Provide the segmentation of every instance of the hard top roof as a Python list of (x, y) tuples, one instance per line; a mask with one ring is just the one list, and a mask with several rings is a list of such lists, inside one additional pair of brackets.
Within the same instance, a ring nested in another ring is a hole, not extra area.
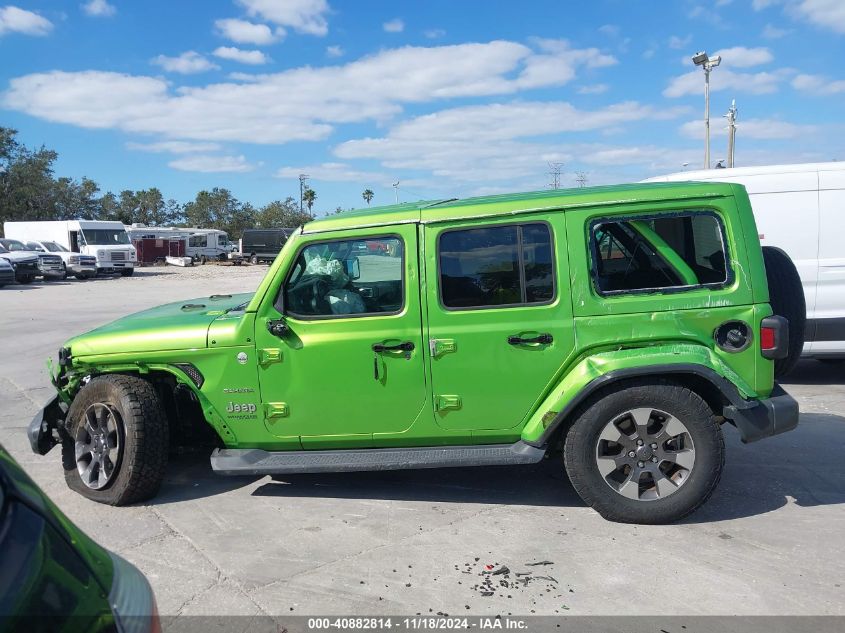
[(303, 233), (309, 233), (417, 222), (425, 223), (521, 213), (553, 209), (562, 209), (618, 203), (660, 201), (679, 199), (716, 197), (732, 195), (730, 184), (709, 182), (705, 183), (671, 182), (667, 183), (640, 183), (502, 194), (462, 199), (425, 200), (378, 207), (364, 208), (347, 211), (314, 220), (303, 227)]

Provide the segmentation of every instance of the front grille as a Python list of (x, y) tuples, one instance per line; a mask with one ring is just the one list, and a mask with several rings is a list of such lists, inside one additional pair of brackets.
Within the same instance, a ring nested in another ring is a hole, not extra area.
[(82, 265), (96, 265), (96, 258), (92, 256), (80, 256), (79, 259), (79, 263)]
[(126, 259), (126, 252), (114, 251), (112, 252), (111, 253), (111, 260), (114, 261), (125, 261)]
[(62, 259), (58, 256), (48, 255), (39, 256), (39, 258), (41, 265), (56, 266), (61, 267), (62, 263)]
[(20, 272), (36, 272), (38, 269), (37, 261), (31, 261), (27, 262), (16, 262), (16, 270)]

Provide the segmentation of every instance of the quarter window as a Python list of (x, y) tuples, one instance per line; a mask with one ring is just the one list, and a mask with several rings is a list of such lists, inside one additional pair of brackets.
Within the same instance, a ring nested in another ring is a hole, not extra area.
[(441, 301), (446, 308), (477, 308), (547, 303), (553, 300), (555, 288), (551, 236), (548, 225), (539, 223), (520, 225), (509, 225), (446, 231), (439, 238), (439, 266)]
[(316, 243), (305, 247), (299, 254), (284, 288), (284, 305), (286, 312), (295, 316), (314, 317), (371, 315), (395, 313), (403, 309), (404, 299), (403, 284), (404, 250), (402, 241), (396, 237), (381, 237), (355, 240), (344, 240)]
[(591, 234), (591, 246), (595, 263), (594, 274), (598, 291), (605, 293), (640, 291), (695, 286), (718, 286), (728, 283), (729, 272), (721, 222), (714, 213), (698, 211), (685, 213), (620, 220), (603, 220), (593, 223)]

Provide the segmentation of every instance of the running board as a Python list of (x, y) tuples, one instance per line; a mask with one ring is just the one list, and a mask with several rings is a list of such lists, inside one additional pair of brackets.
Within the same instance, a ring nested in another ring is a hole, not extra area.
[(454, 467), (533, 464), (542, 460), (546, 450), (519, 441), (513, 444), (493, 445), (374, 449), (288, 451), (270, 452), (259, 449), (214, 449), (210, 459), (212, 468), (216, 473), (224, 475), (257, 475), (395, 470)]

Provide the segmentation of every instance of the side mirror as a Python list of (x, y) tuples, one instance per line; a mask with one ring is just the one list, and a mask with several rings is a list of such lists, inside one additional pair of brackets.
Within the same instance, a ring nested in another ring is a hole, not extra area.
[(355, 280), (360, 279), (360, 263), (358, 257), (355, 257), (350, 259), (344, 260), (344, 268), (347, 275), (350, 279)]
[(267, 323), (267, 328), (270, 333), (275, 336), (280, 338), (284, 336), (289, 332), (289, 328), (286, 323), (284, 319), (280, 319), (276, 320), (269, 320)]

